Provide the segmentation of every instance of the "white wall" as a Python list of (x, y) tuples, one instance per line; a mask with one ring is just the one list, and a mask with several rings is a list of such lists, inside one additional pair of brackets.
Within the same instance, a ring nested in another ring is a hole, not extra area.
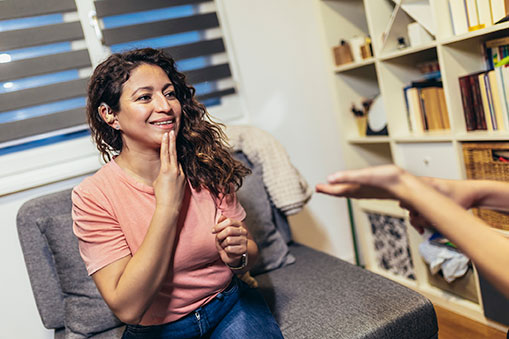
[[(324, 180), (327, 174), (345, 167), (342, 157), (338, 132), (334, 112), (334, 95), (331, 91), (327, 52), (321, 40), (321, 25), (316, 2), (312, 0), (281, 0), (275, 1), (219, 0), (218, 5), (231, 50), (235, 58), (235, 72), (239, 80), (240, 92), (252, 123), (272, 133), (287, 149), (293, 162), (312, 186)], [(55, 145), (53, 153), (45, 154), (48, 159), (61, 158), (63, 154), (84, 154), (85, 150), (89, 157), (84, 167), (81, 159), (73, 159), (62, 164), (66, 180), (60, 182), (18, 193), (5, 193), (15, 183), (21, 186), (27, 179), (14, 167), (32, 160), (31, 156), (11, 161), (7, 158), (0, 156), (0, 168), (10, 167), (11, 176), (6, 177), (0, 174), (0, 211), (3, 231), (0, 240), (0, 261), (3, 279), (0, 291), (2, 328), (1, 338), (52, 338), (52, 333), (44, 329), (37, 313), (17, 237), (15, 219), (17, 211), (23, 202), (32, 197), (73, 186), (81, 178), (69, 179), (69, 170), (78, 163), (77, 176), (91, 170), (97, 164), (84, 140)], [(322, 196), (314, 195), (307, 207), (300, 213), (290, 219), (296, 240), (350, 261), (354, 258), (345, 201)], [(52, 183), (59, 174), (55, 167), (45, 173)], [(80, 143), (82, 149), (75, 146), (76, 142)]]
[[(334, 109), (334, 96), (331, 92), (328, 58), (323, 42), (317, 4), (312, 0), (256, 0), (220, 0), (219, 7), (222, 12), (223, 25), (228, 29), (227, 40), (235, 58), (240, 82), (240, 91), (244, 99), (253, 124), (272, 133), (285, 146), (294, 164), (314, 188), (315, 183), (323, 182), (328, 174), (346, 167), (343, 160)], [(296, 240), (353, 262), (352, 240), (345, 201), (315, 194), (304, 211), (290, 219)]]

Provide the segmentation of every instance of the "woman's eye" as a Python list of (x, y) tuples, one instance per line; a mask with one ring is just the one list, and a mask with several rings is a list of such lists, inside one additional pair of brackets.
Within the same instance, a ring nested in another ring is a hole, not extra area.
[(138, 100), (136, 101), (145, 101), (150, 100), (151, 97), (148, 95), (142, 95), (136, 99)]
[(164, 95), (169, 98), (174, 98), (176, 95), (175, 91), (171, 91), (169, 92), (168, 92)]

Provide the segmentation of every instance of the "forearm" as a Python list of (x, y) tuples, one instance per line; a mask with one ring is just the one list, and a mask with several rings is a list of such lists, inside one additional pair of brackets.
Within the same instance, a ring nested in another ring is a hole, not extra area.
[(128, 262), (115, 284), (113, 291), (109, 292), (108, 304), (119, 318), (125, 322), (130, 323), (138, 323), (142, 320), (143, 315), (152, 302), (154, 297), (158, 292), (168, 272), (168, 268), (172, 257), (177, 225), (178, 216), (178, 212), (162, 208), (156, 208), (148, 231), (142, 243), (137, 251)]
[(474, 203), (474, 207), (486, 208), (491, 209), (502, 211), (509, 211), (509, 183), (497, 181), (483, 180), (470, 180), (466, 183), (475, 191)]
[(421, 181), (410, 175), (405, 175), (402, 180), (404, 189), (399, 190), (400, 198), (405, 201), (432, 223), (437, 230), (457, 245), (468, 257), (472, 259), (482, 274), (509, 297), (509, 277), (506, 273), (509, 269), (509, 240), (489, 227), (481, 220), (475, 217), (452, 200)]

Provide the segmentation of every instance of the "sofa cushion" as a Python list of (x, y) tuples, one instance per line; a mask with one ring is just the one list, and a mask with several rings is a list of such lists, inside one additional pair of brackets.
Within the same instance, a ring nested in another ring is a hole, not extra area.
[(294, 244), (289, 247), (296, 258), (295, 264), (257, 276), (259, 287), (280, 326), (285, 338), (299, 339), (310, 338), (410, 338), (437, 338), (438, 328), (434, 309), (430, 301), (416, 292), (397, 283), (339, 259), (298, 244)]
[(64, 297), (64, 308), (66, 332), (65, 338), (83, 338), (112, 329), (121, 325), (120, 321), (114, 316), (102, 298), (93, 281), (88, 275), (84, 264), (79, 253), (77, 238), (73, 235), (71, 213), (66, 213), (38, 219), (37, 223), (41, 231), (45, 236), (53, 255), (60, 284)]
[(261, 166), (254, 166), (242, 152), (234, 152), (233, 157), (252, 170), (252, 174), (244, 178), (242, 187), (238, 190), (237, 195), (239, 201), (246, 211), (247, 215), (245, 223), (249, 231), (253, 237), (259, 248), (259, 259), (255, 265), (250, 272), (254, 275), (288, 265), (295, 262), (295, 258), (289, 251), (287, 243), (281, 234), (276, 228), (274, 221), (274, 212), (271, 206), (269, 198), (263, 183)]

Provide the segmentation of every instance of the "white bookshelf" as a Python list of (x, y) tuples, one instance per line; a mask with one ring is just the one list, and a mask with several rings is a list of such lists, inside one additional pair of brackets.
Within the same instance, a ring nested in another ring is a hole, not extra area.
[[(325, 46), (330, 52), (328, 62), (331, 66), (331, 77), (337, 101), (337, 120), (341, 134), (346, 162), (349, 168), (353, 169), (383, 164), (395, 163), (417, 175), (431, 176), (454, 179), (466, 178), (462, 152), (462, 143), (470, 141), (509, 141), (509, 133), (477, 131), (467, 133), (465, 123), (458, 79), (461, 76), (486, 69), (481, 47), (484, 41), (509, 35), (509, 23), (500, 24), (454, 37), (447, 0), (428, 0), (434, 21), (435, 33), (434, 40), (419, 46), (397, 49), (396, 37), (400, 35), (408, 39), (405, 25), (414, 21), (412, 17), (403, 13), (393, 18), (395, 25), (384, 44), (381, 37), (397, 4), (392, 0), (317, 0), (321, 17)], [(426, 265), (418, 253), (418, 246), (423, 238), (407, 223), (407, 232), (416, 280), (406, 279), (383, 270), (376, 264), (372, 233), (366, 212), (376, 212), (408, 220), (407, 214), (392, 201), (352, 201), (360, 255), (367, 269), (399, 282), (425, 295), (436, 304), (488, 325), (507, 331), (507, 326), (489, 320), (484, 316), (477, 272), (472, 270), (478, 302), (472, 301), (431, 285)], [(441, 72), (446, 103), (449, 114), (450, 131), (416, 133), (409, 130), (403, 88), (412, 82), (423, 78), (416, 66), (419, 62), (438, 60)], [(352, 103), (358, 103), (364, 98), (370, 98), (379, 93), (383, 99), (388, 125), (388, 136), (359, 136), (354, 115), (350, 111)], [(332, 50), (342, 38), (346, 40), (358, 35), (371, 37), (374, 56), (363, 61), (335, 67)], [(427, 0), (410, 0), (423, 2)]]

